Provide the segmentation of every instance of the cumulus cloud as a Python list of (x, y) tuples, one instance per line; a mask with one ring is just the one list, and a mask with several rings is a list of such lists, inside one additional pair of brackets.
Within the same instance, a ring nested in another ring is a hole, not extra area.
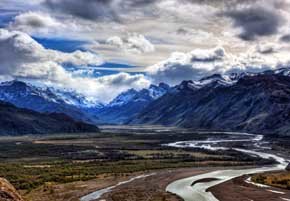
[(54, 50), (46, 49), (38, 43), (28, 35), (22, 32), (16, 31), (9, 31), (5, 29), (0, 29), (0, 57), (1, 63), (0, 72), (4, 73), (4, 72), (8, 71), (12, 72), (18, 70), (25, 64), (29, 63), (50, 62), (54, 62), (59, 64), (68, 63), (75, 65), (98, 65), (103, 62), (101, 58), (97, 55), (89, 52), (76, 51), (71, 53), (66, 53)]
[(92, 98), (94, 98), (104, 103), (110, 102), (114, 98), (122, 92), (127, 90), (133, 88), (140, 90), (149, 86), (151, 82), (149, 81), (147, 77), (142, 74), (131, 75), (127, 73), (120, 73), (96, 78), (80, 77), (74, 77), (70, 74), (66, 73), (67, 76), (62, 77), (62, 79), (57, 81), (51, 82), (51, 79), (44, 82), (45, 84), (53, 86), (53, 87), (68, 88), (75, 90), (80, 93)]
[[(223, 47), (217, 47), (213, 49), (196, 49), (188, 53), (173, 53), (169, 59), (152, 66), (148, 67), (147, 72), (154, 81), (155, 82), (164, 82), (172, 84), (177, 84), (184, 80), (197, 80), (201, 78), (215, 73), (224, 74), (228, 74), (248, 71), (251, 72), (258, 72), (270, 69), (274, 69), (289, 64), (289, 60), (285, 56), (287, 52), (275, 54), (273, 47), (264, 45), (256, 49), (251, 49), (247, 52), (238, 55), (234, 55), (226, 52)], [(274, 55), (269, 56), (271, 53)]]
[(81, 30), (86, 30), (86, 26), (81, 24), (75, 20), (73, 20), (67, 17), (58, 17), (49, 13), (41, 11), (29, 11), (27, 12), (22, 12), (18, 14), (11, 20), (7, 26), (9, 30), (17, 30), (23, 32), (28, 33), (35, 36), (46, 37), (68, 37), (68, 33), (72, 34), (77, 32)]
[(71, 53), (66, 53), (45, 48), (34, 40), (28, 35), (22, 32), (16, 31), (9, 31), (5, 29), (0, 29), (0, 75), (5, 76), (10, 76), (16, 78), (30, 79), (58, 87), (74, 89), (75, 90), (86, 95), (94, 97), (102, 101), (108, 101), (115, 97), (119, 93), (132, 87), (140, 89), (150, 84), (144, 75), (132, 75), (125, 73), (121, 73), (109, 76), (94, 78), (79, 76), (65, 70), (62, 65), (68, 63), (79, 66), (80, 65), (86, 66), (89, 65), (98, 65), (102, 63), (102, 59), (98, 56), (89, 52), (84, 52), (78, 51)]
[(211, 73), (222, 72), (224, 69), (222, 65), (223, 63), (223, 59), (226, 55), (225, 51), (221, 46), (216, 48), (207, 50), (208, 49), (198, 49), (191, 51), (193, 52), (185, 53), (177, 52), (172, 54), (169, 59), (152, 66), (147, 69), (148, 74), (155, 80), (159, 80), (167, 83), (176, 84), (184, 80), (191, 80), (195, 79), (200, 78)]
[(29, 11), (31, 12), (22, 13), (16, 16), (14, 20), (10, 25), (17, 29), (38, 28), (63, 26), (60, 22), (55, 19), (48, 14), (39, 12), (35, 12)]
[(128, 34), (128, 36), (122, 38), (118, 36), (114, 36), (107, 39), (106, 43), (113, 46), (120, 48), (123, 50), (133, 53), (145, 53), (154, 52), (155, 50), (155, 48), (153, 44), (141, 34), (133, 33), (132, 34)]

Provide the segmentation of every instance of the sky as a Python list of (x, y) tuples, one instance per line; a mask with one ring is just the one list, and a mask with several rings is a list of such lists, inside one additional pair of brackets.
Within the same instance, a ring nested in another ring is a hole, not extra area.
[(18, 0), (0, 0), (0, 80), (18, 79), (41, 85), (73, 90), (104, 103), (108, 102), (120, 93), (131, 88), (140, 89), (145, 88), (152, 84), (165, 82), (173, 86), (184, 80), (196, 80), (215, 73), (226, 74), (242, 72), (257, 72), (289, 66), (290, 36), (290, 0), (32, 0), (28, 1)]

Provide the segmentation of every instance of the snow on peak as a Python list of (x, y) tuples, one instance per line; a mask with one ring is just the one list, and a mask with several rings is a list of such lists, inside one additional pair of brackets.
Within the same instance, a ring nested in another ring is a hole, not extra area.
[(61, 90), (50, 87), (46, 87), (35, 86), (31, 84), (22, 81), (14, 80), (8, 82), (4, 82), (0, 84), (0, 100), (4, 101), (11, 102), (11, 100), (17, 101), (21, 101), (25, 97), (32, 96), (41, 98), (47, 100), (48, 102), (52, 102), (62, 104), (66, 104), (75, 106), (81, 108), (101, 107), (102, 105), (96, 99), (86, 97), (73, 91), (67, 90)]
[(127, 91), (122, 93), (115, 98), (112, 102), (107, 105), (108, 107), (121, 106), (127, 104), (131, 102), (135, 102), (150, 101), (154, 100), (162, 96), (170, 89), (169, 85), (168, 85), (164, 83), (160, 83), (158, 86), (154, 85), (150, 85), (150, 87), (146, 89), (141, 89), (143, 90), (138, 91), (134, 89), (131, 89)]

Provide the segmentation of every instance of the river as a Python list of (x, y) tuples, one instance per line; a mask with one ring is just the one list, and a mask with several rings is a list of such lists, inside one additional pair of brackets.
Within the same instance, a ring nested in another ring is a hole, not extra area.
[[(217, 145), (221, 143), (231, 142), (252, 143), (256, 150), (249, 150), (231, 147), (232, 149), (266, 159), (272, 158), (276, 160), (277, 164), (270, 167), (259, 167), (250, 169), (230, 170), (220, 170), (179, 180), (172, 183), (167, 186), (166, 191), (177, 195), (182, 198), (186, 201), (218, 201), (211, 192), (207, 192), (207, 189), (214, 186), (232, 179), (243, 175), (250, 174), (259, 173), (269, 171), (282, 170), (288, 165), (288, 161), (282, 157), (275, 154), (267, 153), (262, 146), (263, 142), (263, 136), (261, 135), (245, 134), (249, 138), (240, 140), (238, 139), (233, 140), (225, 139), (214, 140), (194, 141), (187, 141), (171, 143), (166, 145), (167, 146), (182, 148), (191, 147), (198, 148), (202, 148), (212, 150), (225, 150), (229, 147), (222, 147)], [(193, 182), (208, 178), (214, 178), (218, 179), (210, 182), (197, 183), (192, 187)], [(229, 133), (227, 134), (231, 135), (234, 133)]]
[(120, 182), (117, 184), (113, 186), (108, 187), (94, 192), (82, 197), (80, 200), (81, 201), (91, 201), (99, 199), (103, 195), (110, 192), (117, 187), (122, 185), (125, 184), (130, 183), (138, 179), (144, 178), (154, 175), (154, 173), (150, 174), (144, 175), (142, 175), (134, 177), (126, 181)]
[[(221, 132), (211, 132), (212, 137), (210, 137), (206, 140), (186, 141), (176, 142), (164, 145), (172, 147), (181, 148), (193, 147), (194, 148), (202, 148), (210, 150), (226, 150), (230, 148), (225, 145), (232, 143), (232, 142), (242, 144), (251, 144), (252, 149), (245, 149), (230, 147), (232, 149), (266, 159), (272, 158), (276, 160), (277, 164), (270, 167), (260, 167), (249, 169), (221, 170), (199, 175), (175, 181), (167, 186), (166, 191), (170, 192), (177, 195), (187, 201), (218, 201), (211, 192), (205, 191), (209, 188), (224, 182), (243, 175), (284, 169), (288, 163), (283, 157), (265, 151), (269, 151), (269, 147), (265, 147), (265, 141), (263, 141), (263, 135), (257, 135), (245, 133)], [(98, 199), (106, 193), (110, 192), (118, 186), (146, 177), (153, 175), (151, 174), (147, 175), (143, 175), (135, 177), (123, 182), (121, 182), (113, 186), (96, 191), (81, 198), (80, 201), (90, 201)], [(197, 183), (192, 187), (192, 183), (201, 179), (205, 179), (207, 178), (213, 178), (218, 179), (213, 181), (201, 183)], [(208, 131), (204, 133), (208, 136)], [(198, 134), (202, 135), (203, 133), (199, 132)]]

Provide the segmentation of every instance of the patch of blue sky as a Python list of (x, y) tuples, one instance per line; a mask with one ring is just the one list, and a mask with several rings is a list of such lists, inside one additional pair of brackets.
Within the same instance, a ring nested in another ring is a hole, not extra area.
[(85, 67), (87, 68), (66, 68), (67, 71), (72, 73), (73, 76), (82, 77), (86, 77), (95, 78), (104, 76), (111, 75), (119, 73), (119, 71), (109, 70), (102, 70), (90, 68)]
[(85, 51), (85, 49), (83, 47), (84, 45), (88, 43), (89, 42), (79, 40), (75, 40), (58, 38), (45, 38), (35, 37), (34, 35), (33, 39), (35, 40), (46, 48), (60, 51), (70, 53), (79, 50)]
[(110, 68), (134, 68), (138, 66), (134, 66), (129, 64), (118, 63), (110, 62), (106, 62), (98, 66), (95, 67)]
[[(95, 78), (104, 76), (116, 74), (122, 72), (121, 69), (122, 68), (117, 69), (111, 68), (112, 69), (108, 68), (88, 67), (90, 66), (82, 67), (78, 67), (67, 64), (63, 67), (67, 70), (65, 71), (71, 72), (74, 76), (85, 77), (95, 77)], [(132, 75), (136, 74), (140, 74), (140, 72), (127, 72)]]
[(0, 28), (4, 28), (8, 26), (11, 21), (13, 20), (16, 15), (16, 13), (12, 12), (6, 12), (0, 9)]

